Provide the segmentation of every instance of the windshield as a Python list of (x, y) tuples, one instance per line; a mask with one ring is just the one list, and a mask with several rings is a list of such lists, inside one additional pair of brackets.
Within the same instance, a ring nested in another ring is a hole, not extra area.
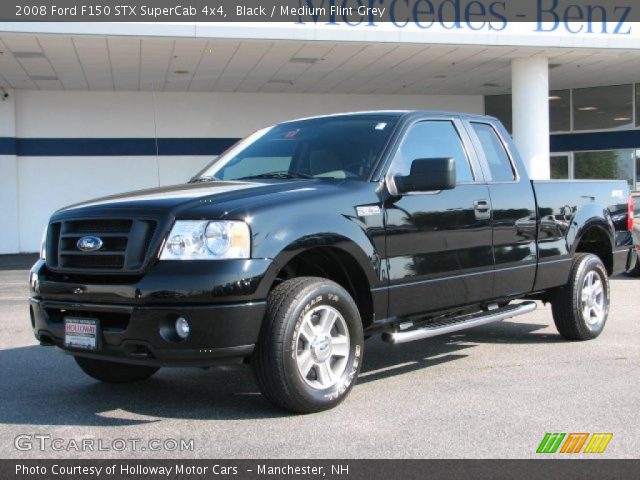
[(322, 117), (281, 124), (261, 130), (246, 138), (203, 170), (193, 181), (220, 180), (240, 180), (254, 178), (322, 178), (366, 180), (374, 167), (390, 134), (397, 121), (397, 117), (378, 115), (350, 115), (348, 116)]

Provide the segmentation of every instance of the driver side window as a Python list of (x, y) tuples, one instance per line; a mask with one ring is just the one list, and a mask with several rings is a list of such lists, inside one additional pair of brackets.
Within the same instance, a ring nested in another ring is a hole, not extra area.
[(402, 142), (393, 160), (392, 169), (393, 175), (409, 175), (412, 161), (416, 159), (435, 158), (454, 158), (456, 163), (456, 171), (457, 183), (473, 182), (474, 179), (469, 162), (460, 137), (453, 123), (449, 121), (434, 120), (420, 122), (412, 126)]

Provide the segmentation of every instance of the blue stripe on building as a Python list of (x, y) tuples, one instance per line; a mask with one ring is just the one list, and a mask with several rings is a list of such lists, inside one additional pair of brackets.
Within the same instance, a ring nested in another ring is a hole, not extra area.
[(551, 145), (551, 152), (564, 152), (579, 151), (629, 149), (640, 148), (640, 130), (625, 130), (623, 131), (593, 132), (587, 133), (581, 133), (561, 134), (551, 135), (550, 141)]
[[(41, 156), (156, 156), (156, 140), (152, 138), (24, 138), (0, 137), (0, 155)], [(551, 152), (560, 152), (640, 148), (640, 130), (560, 134), (551, 135)], [(158, 155), (166, 156), (170, 155), (177, 156), (218, 155), (238, 141), (238, 138), (159, 138), (157, 142)]]
[[(27, 138), (9, 139), (0, 139), (0, 152), (5, 150), (19, 156), (156, 156), (156, 139), (150, 138)], [(157, 142), (157, 154), (165, 156), (170, 155), (184, 155), (188, 156), (207, 155), (218, 155), (238, 141), (238, 138), (159, 138)], [(13, 148), (10, 144), (9, 140), (13, 140)]]
[(16, 139), (12, 137), (0, 137), (0, 155), (16, 155)]

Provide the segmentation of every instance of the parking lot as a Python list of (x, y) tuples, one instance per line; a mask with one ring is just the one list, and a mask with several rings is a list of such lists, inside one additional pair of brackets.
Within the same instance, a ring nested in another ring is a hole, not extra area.
[[(83, 374), (71, 358), (50, 347), (37, 346), (29, 326), (27, 302), (27, 270), (34, 257), (4, 256), (0, 258), (0, 446), (0, 458), (104, 457), (215, 458), (343, 458), (536, 457), (535, 450), (546, 432), (611, 432), (614, 436), (603, 456), (610, 458), (637, 458), (640, 454), (640, 294), (640, 280), (618, 277), (611, 280), (612, 309), (604, 334), (594, 341), (579, 343), (564, 342), (555, 331), (549, 308), (542, 305), (530, 315), (464, 332), (403, 345), (390, 346), (373, 337), (366, 343), (365, 360), (360, 380), (346, 401), (337, 409), (313, 415), (295, 416), (272, 408), (258, 392), (248, 365), (207, 370), (163, 369), (146, 383), (120, 386), (101, 385)], [(61, 450), (32, 450), (17, 450), (15, 437), (36, 434), (60, 440)], [(147, 446), (151, 440), (193, 439), (193, 451), (151, 451)], [(83, 439), (101, 440), (103, 448), (120, 445), (115, 439), (124, 439), (130, 445), (123, 451), (110, 450), (78, 452), (72, 446)], [(141, 441), (134, 452), (129, 441)]]

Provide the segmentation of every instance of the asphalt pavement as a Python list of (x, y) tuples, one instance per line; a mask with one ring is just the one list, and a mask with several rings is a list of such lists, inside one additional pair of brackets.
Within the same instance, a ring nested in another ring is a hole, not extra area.
[(640, 458), (640, 280), (619, 276), (611, 280), (612, 307), (608, 323), (599, 339), (587, 342), (565, 342), (556, 332), (548, 305), (520, 318), (441, 337), (396, 346), (386, 345), (377, 337), (366, 341), (363, 370), (356, 386), (341, 407), (318, 414), (297, 416), (272, 408), (260, 395), (248, 365), (212, 369), (163, 369), (145, 383), (117, 386), (100, 384), (82, 373), (72, 358), (51, 347), (39, 347), (31, 332), (26, 301), (28, 268), (34, 257), (1, 256), (0, 269), (0, 458), (416, 458), (523, 458), (540, 456), (534, 453), (546, 432), (604, 432), (614, 434), (606, 450), (599, 458)]

